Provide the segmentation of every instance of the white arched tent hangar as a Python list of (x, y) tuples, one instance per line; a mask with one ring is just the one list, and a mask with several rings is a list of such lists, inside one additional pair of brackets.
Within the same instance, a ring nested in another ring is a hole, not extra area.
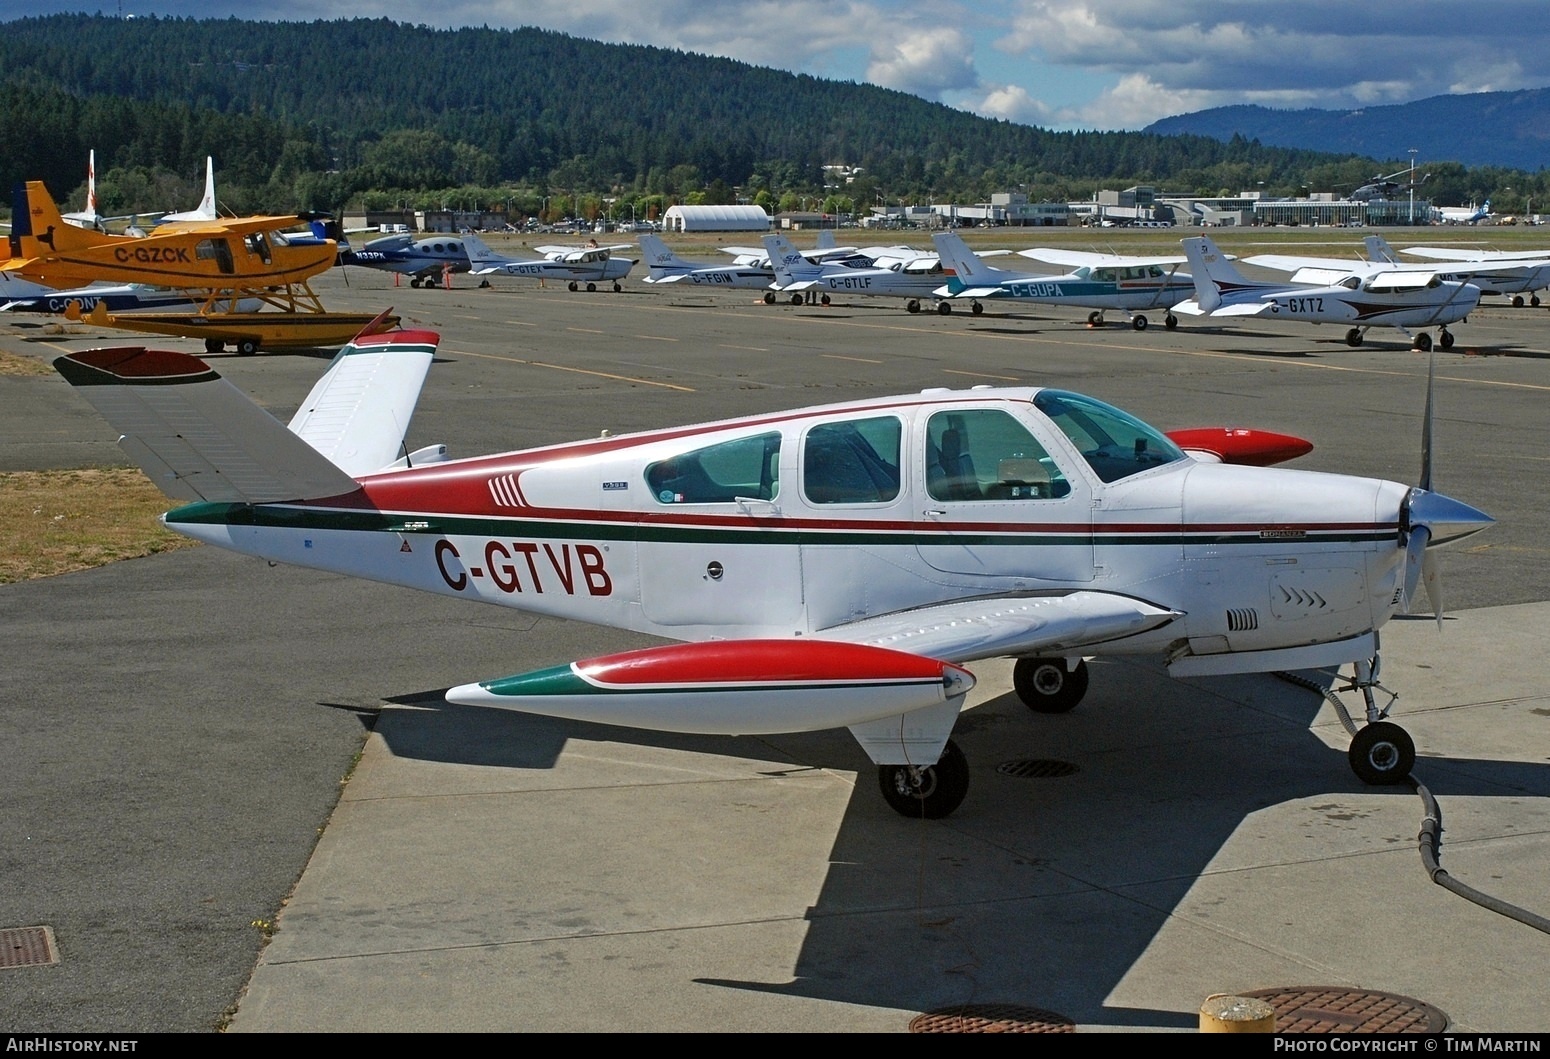
[(770, 217), (761, 206), (754, 205), (674, 205), (667, 210), (663, 218), (663, 228), (669, 232), (723, 231), (768, 231), (771, 227)]

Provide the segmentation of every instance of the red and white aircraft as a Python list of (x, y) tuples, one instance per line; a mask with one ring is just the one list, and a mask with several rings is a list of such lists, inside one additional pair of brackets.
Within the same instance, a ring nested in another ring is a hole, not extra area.
[(1420, 485), (1264, 466), (1307, 452), (1306, 441), (1247, 429), (1162, 432), (1092, 397), (1048, 388), (933, 390), (453, 461), (440, 445), (397, 457), (439, 335), (401, 331), (363, 335), (342, 350), (286, 427), (193, 356), (139, 348), (92, 349), (56, 359), (55, 366), (122, 433), (121, 444), (169, 496), (188, 502), (162, 516), (167, 527), (212, 544), (268, 559), (666, 637), (679, 642), (451, 688), (449, 701), (665, 731), (733, 735), (849, 728), (878, 767), (883, 796), (901, 814), (941, 818), (959, 806), (968, 788), (969, 766), (950, 738), (978, 659), (1013, 656), (1016, 693), (1037, 712), (1069, 711), (1087, 689), (1089, 655), (1160, 655), (1178, 677), (1353, 665), (1369, 723), (1354, 734), (1349, 760), (1367, 782), (1394, 783), (1409, 775), (1414, 743), (1376, 707), (1378, 630), (1425, 583), (1440, 616), (1431, 548), (1487, 527), (1489, 516)]

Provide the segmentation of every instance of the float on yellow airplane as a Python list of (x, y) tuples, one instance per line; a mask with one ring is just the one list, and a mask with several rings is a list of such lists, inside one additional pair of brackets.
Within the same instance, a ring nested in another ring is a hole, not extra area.
[[(73, 287), (99, 280), (152, 284), (186, 291), (198, 308), (192, 313), (113, 315), (100, 305), (89, 315), (66, 314), (97, 325), (148, 333), (204, 339), (207, 351), (218, 352), (230, 341), (242, 355), (264, 348), (341, 346), (374, 319), (372, 314), (327, 312), (307, 280), (333, 266), (338, 244), (313, 237), (286, 240), (283, 231), (304, 222), (299, 216), (256, 216), (184, 223), (176, 228), (136, 237), (111, 235), (66, 224), (42, 182), (29, 181), (19, 191), (14, 202), (9, 261), (0, 264), (0, 269), (50, 286)], [(236, 309), (244, 299), (257, 299), (273, 311), (241, 312)]]

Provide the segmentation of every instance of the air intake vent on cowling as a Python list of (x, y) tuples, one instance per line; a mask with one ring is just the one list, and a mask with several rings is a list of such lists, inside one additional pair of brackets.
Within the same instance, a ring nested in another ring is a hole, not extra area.
[(1228, 632), (1238, 632), (1256, 630), (1259, 626), (1257, 611), (1252, 608), (1233, 608), (1226, 612)]

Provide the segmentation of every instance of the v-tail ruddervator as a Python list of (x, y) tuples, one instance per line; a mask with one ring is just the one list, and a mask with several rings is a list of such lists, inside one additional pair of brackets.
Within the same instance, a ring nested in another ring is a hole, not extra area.
[(1016, 694), (1036, 712), (1066, 712), (1085, 695), (1089, 656), (1151, 655), (1180, 677), (1345, 667), (1366, 705), (1365, 726), (1348, 722), (1351, 766), (1368, 783), (1397, 783), (1409, 775), (1415, 746), (1377, 703), (1379, 629), (1425, 589), (1441, 619), (1435, 548), (1487, 527), (1490, 517), (1431, 488), (1429, 453), (1419, 485), (1273, 466), (1311, 447), (1299, 439), (1237, 427), (1164, 432), (1094, 397), (1055, 388), (929, 390), (457, 460), (435, 445), (405, 455), (405, 433), (440, 336), (412, 329), (364, 336), (342, 349), (287, 426), (272, 418), (197, 357), (136, 347), (87, 350), (56, 359), (56, 369), (122, 433), (122, 446), (178, 505), (162, 517), (168, 528), (237, 553), (663, 637), (675, 642), (462, 685), (446, 693), (450, 702), (670, 732), (747, 735), (848, 728), (877, 767), (882, 796), (901, 814), (941, 818), (968, 794), (970, 766), (950, 738), (981, 659), (1013, 657)]

